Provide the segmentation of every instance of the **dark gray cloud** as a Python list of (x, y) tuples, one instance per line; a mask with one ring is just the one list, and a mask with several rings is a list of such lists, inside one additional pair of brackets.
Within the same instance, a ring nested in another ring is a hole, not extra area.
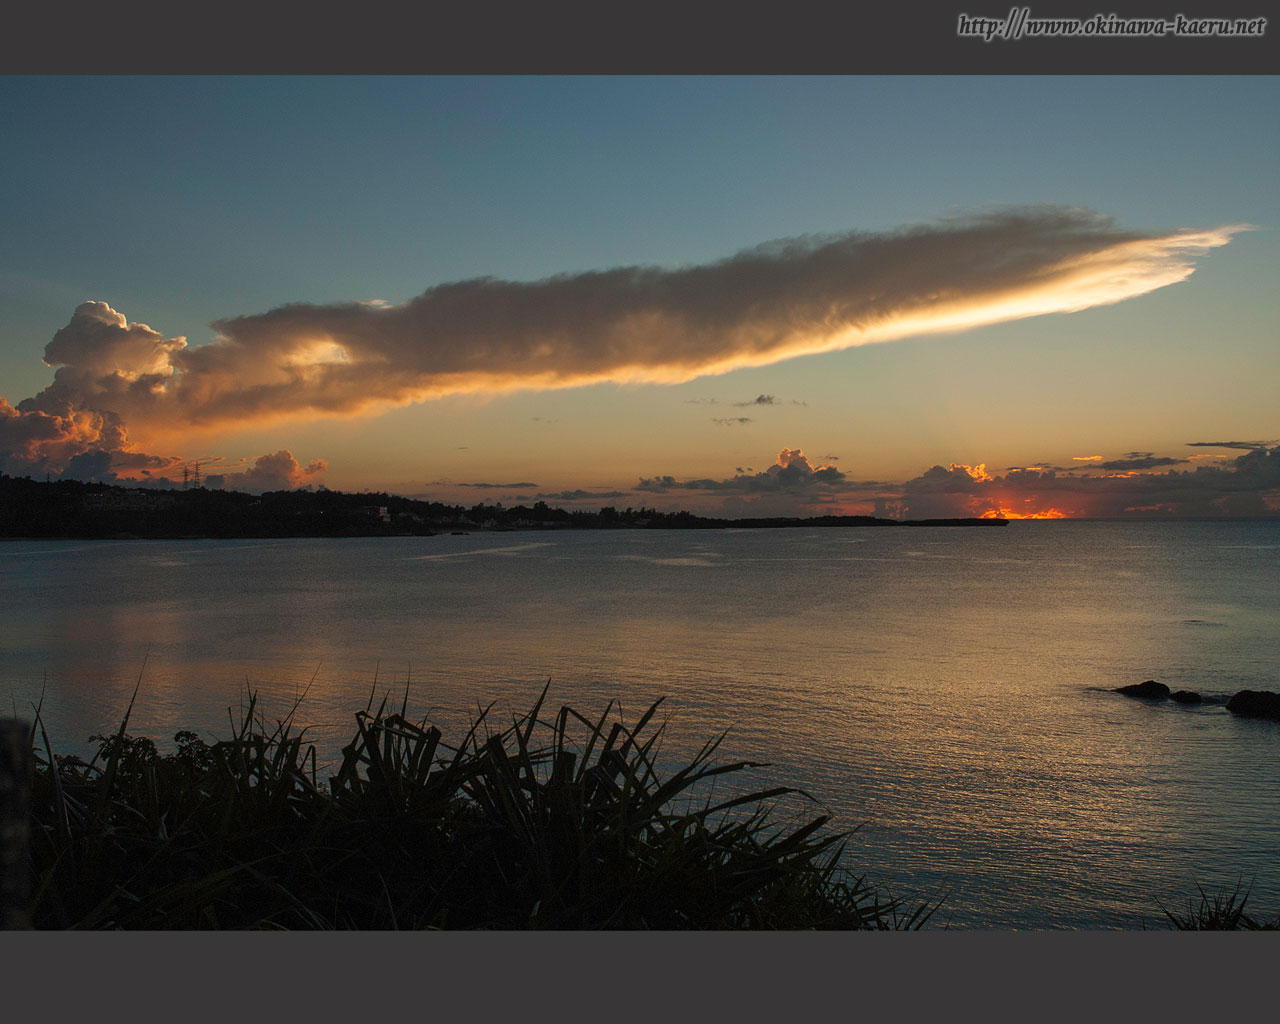
[(1265, 450), (1276, 445), (1278, 441), (1223, 441), (1205, 442), (1201, 441), (1186, 443), (1186, 446), (1197, 447), (1215, 447), (1232, 449), (1255, 450)]
[(472, 482), (468, 483), (459, 483), (455, 486), (485, 489), (534, 489), (539, 486), (537, 483), (529, 482), (497, 483), (489, 482)]
[(582, 489), (577, 489), (551, 493), (540, 493), (536, 496), (538, 500), (549, 501), (553, 500), (574, 502), (588, 500), (611, 500), (630, 497), (630, 492), (616, 491), (594, 492)]
[(768, 394), (760, 394), (755, 399), (743, 402), (731, 403), (736, 407), (766, 406), (779, 404), (779, 400), (774, 395)]
[(745, 425), (755, 421), (749, 417), (732, 417), (730, 418), (712, 418), (711, 422), (724, 426)]
[(112, 458), (111, 453), (103, 450), (83, 452), (71, 457), (62, 475), (62, 479), (90, 482), (114, 483), (118, 478), (111, 466)]
[(1189, 459), (1180, 459), (1168, 457), (1156, 457), (1152, 452), (1130, 452), (1120, 459), (1099, 462), (1092, 464), (1090, 468), (1114, 471), (1134, 471), (1188, 463)]

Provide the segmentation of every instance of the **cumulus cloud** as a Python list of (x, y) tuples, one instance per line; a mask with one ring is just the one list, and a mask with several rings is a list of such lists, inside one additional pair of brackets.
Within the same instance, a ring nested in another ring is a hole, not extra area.
[[(130, 439), (120, 409), (130, 408), (131, 400), (157, 400), (175, 373), (175, 357), (187, 345), (183, 338), (165, 338), (144, 324), (132, 323), (104, 303), (86, 302), (79, 306), (69, 325), (56, 332), (46, 349), (45, 362), (58, 366), (51, 385), (14, 407), (0, 397), (0, 470), (11, 473), (130, 485), (174, 486), (187, 460), (177, 456), (160, 456), (140, 451)], [(208, 484), (258, 492), (304, 486), (328, 468), (320, 459), (302, 468), (288, 450), (260, 456), (251, 468), (239, 473), (213, 474)]]
[(16, 408), (0, 396), (0, 471), (16, 475), (66, 475), (72, 479), (117, 482), (119, 472), (157, 478), (181, 466), (182, 461), (179, 457), (150, 455), (136, 450), (120, 417), (115, 412), (90, 408), (75, 394), (51, 387), (34, 398), (21, 401)]
[(935, 466), (902, 486), (900, 495), (882, 499), (877, 510), (919, 518), (992, 515), (1021, 516), (1120, 516), (1150, 514), (1173, 515), (1253, 515), (1280, 512), (1280, 447), (1251, 450), (1224, 466), (1202, 466), (1189, 470), (1169, 470), (1163, 473), (1125, 471), (1088, 475), (1059, 475), (1056, 471), (1015, 470), (998, 477), (987, 473), (984, 466)]
[[(56, 384), (15, 408), (0, 397), (0, 470), (15, 475), (41, 476), (128, 486), (177, 487), (191, 461), (175, 456), (159, 456), (139, 451), (129, 438), (121, 418), (113, 412), (95, 410), (80, 404), (74, 395)], [(313, 460), (304, 469), (287, 449), (259, 457), (252, 468), (239, 473), (209, 474), (205, 482), (212, 487), (224, 487), (258, 493), (268, 490), (288, 489), (308, 484), (328, 469), (324, 460)], [(223, 460), (210, 457), (206, 460), (216, 464)]]
[(242, 472), (210, 475), (206, 478), (207, 485), (252, 493), (294, 489), (314, 483), (327, 469), (327, 464), (322, 460), (313, 460), (304, 468), (297, 461), (291, 451), (282, 449), (275, 453), (258, 457), (252, 467)]
[(634, 490), (653, 493), (666, 493), (679, 490), (707, 491), (730, 494), (753, 494), (785, 492), (791, 494), (814, 493), (833, 490), (845, 481), (845, 475), (833, 466), (826, 465), (814, 468), (800, 449), (783, 448), (779, 454), (776, 463), (763, 472), (750, 474), (741, 473), (731, 478), (720, 480), (706, 478), (680, 481), (669, 475), (641, 479)]
[[(681, 479), (669, 474), (641, 478), (631, 492), (578, 489), (538, 493), (536, 499), (553, 502), (601, 502), (665, 494), (669, 508), (690, 507), (705, 514), (735, 517), (870, 513), (912, 519), (989, 516), (1057, 518), (1067, 517), (1263, 515), (1280, 511), (1280, 448), (1250, 449), (1228, 464), (1155, 472), (1126, 467), (1114, 471), (1095, 464), (1085, 468), (1016, 467), (996, 473), (983, 464), (936, 465), (905, 483), (852, 479), (827, 461), (816, 467), (801, 449), (782, 448), (774, 464), (761, 473), (740, 466), (730, 477)], [(1169, 461), (1144, 452), (1130, 452), (1116, 463), (1142, 462), (1164, 467)]]

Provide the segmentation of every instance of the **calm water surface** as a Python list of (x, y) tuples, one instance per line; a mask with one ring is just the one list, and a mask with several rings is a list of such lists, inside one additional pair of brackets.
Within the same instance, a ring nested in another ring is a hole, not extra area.
[(772, 761), (764, 777), (806, 787), (846, 829), (861, 825), (849, 843), (848, 864), (895, 895), (951, 893), (934, 922), (969, 928), (1162, 928), (1161, 904), (1181, 910), (1197, 883), (1212, 891), (1252, 882), (1251, 909), (1280, 912), (1280, 724), (1237, 719), (1219, 705), (1189, 708), (1128, 700), (1107, 689), (1149, 678), (1210, 695), (1280, 687), (1280, 520), (1165, 523), (1037, 522), (992, 529), (533, 532), (358, 540), (10, 542), (0, 545), (0, 697), (25, 714), (44, 691), (45, 719), (60, 750), (88, 752), (87, 736), (116, 726), (140, 673), (143, 681), (130, 732), (166, 740), (182, 727), (221, 737), (248, 687), (278, 716), (313, 679), (301, 715), (322, 747), (346, 741), (371, 692), (400, 700), (408, 680), (411, 708), (454, 734), (482, 702), (505, 714), (527, 710), (549, 678), (552, 701), (597, 714), (613, 699), (631, 722), (657, 697), (667, 696), (667, 755), (674, 760), (727, 729), (722, 757)]

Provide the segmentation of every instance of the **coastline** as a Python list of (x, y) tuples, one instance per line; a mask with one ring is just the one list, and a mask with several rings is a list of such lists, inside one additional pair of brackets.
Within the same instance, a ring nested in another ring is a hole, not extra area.
[(431, 536), (446, 532), (544, 530), (653, 529), (678, 530), (709, 529), (932, 527), (1005, 526), (1005, 518), (972, 518), (901, 520), (864, 516), (775, 517), (730, 519), (645, 508), (605, 506), (594, 512), (549, 507), (543, 502), (506, 508), (481, 504), (469, 508), (381, 493), (293, 490), (255, 494), (199, 488), (180, 490), (126, 487), (70, 481), (42, 482), (0, 475), (0, 538), (34, 540), (65, 539), (163, 539), (172, 540), (327, 537)]

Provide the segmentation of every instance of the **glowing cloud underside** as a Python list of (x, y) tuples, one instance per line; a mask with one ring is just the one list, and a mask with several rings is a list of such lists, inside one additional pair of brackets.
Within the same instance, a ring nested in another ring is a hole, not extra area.
[(483, 279), (436, 286), (404, 304), (289, 305), (261, 314), (217, 321), (218, 340), (198, 347), (130, 322), (104, 303), (84, 303), (48, 346), (45, 361), (59, 366), (54, 384), (83, 398), (83, 406), (112, 410), (130, 423), (210, 425), (314, 414), (351, 415), (379, 405), (412, 403), (451, 393), (563, 388), (604, 381), (676, 382), (803, 355), (1117, 302), (1184, 280), (1194, 271), (1193, 258), (1227, 242), (1242, 226), (1154, 235), (1122, 230), (1090, 211), (1049, 207), (986, 215), (878, 235), (852, 234), (769, 243), (714, 264), (673, 270), (633, 267), (520, 283)]
[[(996, 477), (985, 472), (985, 467), (964, 465), (936, 466), (904, 484), (894, 503), (914, 518), (969, 516), (1016, 518), (1064, 518), (1088, 516), (1171, 515), (1270, 515), (1280, 509), (1280, 447), (1253, 449), (1233, 459), (1228, 466), (1202, 465), (1190, 470), (1171, 469), (1165, 472), (1078, 473), (1074, 471), (1016, 469)], [(1182, 460), (1157, 459), (1160, 464)]]
[(217, 340), (197, 347), (129, 320), (104, 302), (84, 302), (45, 348), (45, 362), (57, 368), (50, 386), (13, 406), (0, 397), (0, 466), (11, 472), (114, 472), (155, 477), (179, 466), (177, 457), (144, 454), (130, 433), (168, 445), (195, 429), (254, 425), (278, 419), (359, 413), (459, 393), (564, 388), (606, 381), (676, 382), (810, 354), (1117, 302), (1184, 280), (1193, 273), (1195, 260), (1248, 226), (1156, 234), (1124, 230), (1089, 210), (1041, 207), (945, 221), (885, 234), (851, 234), (770, 242), (713, 264), (675, 269), (629, 267), (521, 283), (483, 279), (440, 285), (399, 306), (378, 302), (285, 306), (260, 314), (217, 321)]

